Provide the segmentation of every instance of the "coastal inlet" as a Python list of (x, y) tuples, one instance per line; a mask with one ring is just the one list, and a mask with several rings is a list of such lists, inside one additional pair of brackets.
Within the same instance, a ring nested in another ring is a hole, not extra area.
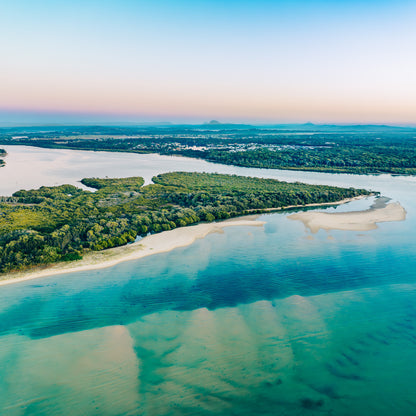
[[(377, 228), (357, 231), (319, 228), (315, 233), (305, 230), (304, 222), (287, 219), (307, 208), (264, 214), (253, 221), (265, 223), (255, 227), (241, 224), (224, 228), (222, 233), (210, 233), (188, 245), (139, 259), (121, 262), (111, 267), (28, 280), (0, 287), (0, 413), (8, 416), (35, 415), (223, 415), (284, 414), (308, 415), (409, 416), (415, 412), (416, 334), (416, 250), (413, 231), (416, 227), (416, 181), (411, 177), (335, 175), (298, 172), (248, 170), (248, 174), (267, 174), (296, 181), (367, 189), (392, 198), (386, 205), (400, 204), (406, 212), (405, 220), (376, 222)], [(370, 196), (341, 205), (305, 211), (338, 214), (383, 209), (377, 196)], [(89, 153), (86, 165), (91, 169), (93, 157), (102, 162), (104, 155)], [(80, 172), (85, 152), (79, 152), (73, 160)], [(54, 150), (42, 151), (43, 156), (53, 160)], [(1, 175), (13, 166), (13, 160), (0, 170)], [(51, 181), (59, 182), (63, 177), (50, 177)], [(221, 170), (221, 164), (211, 168)]]

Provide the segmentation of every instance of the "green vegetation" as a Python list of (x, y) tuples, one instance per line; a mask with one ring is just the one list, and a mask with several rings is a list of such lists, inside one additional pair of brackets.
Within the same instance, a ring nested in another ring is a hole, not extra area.
[(182, 155), (202, 158), (213, 162), (247, 167), (266, 168), (287, 169), (341, 173), (367, 174), (382, 173), (405, 174), (416, 175), (416, 148), (392, 146), (357, 147), (347, 146), (329, 146), (314, 148), (303, 146), (299, 148), (289, 148), (281, 150), (270, 150), (266, 148), (234, 152), (225, 150), (183, 151)]
[(153, 179), (154, 184), (143, 186), (143, 178), (107, 179), (88, 178), (82, 180), (82, 184), (96, 188), (96, 192), (86, 191), (70, 185), (43, 187), (37, 190), (19, 191), (9, 198), (3, 198), (0, 204), (0, 272), (19, 270), (35, 265), (80, 259), (85, 252), (91, 250), (101, 250), (133, 242), (137, 237), (172, 229), (203, 221), (207, 222), (284, 206), (331, 202), (370, 193), (364, 190), (281, 182), (273, 180), (214, 174), (177, 172), (159, 175)]
[(49, 131), (45, 126), (40, 133), (35, 127), (22, 130), (16, 129), (12, 130), (0, 129), (0, 144), (21, 144), (52, 148), (65, 148), (96, 151), (103, 150), (115, 152), (155, 153), (195, 157), (214, 162), (248, 167), (303, 170), (337, 173), (372, 174), (388, 173), (416, 175), (416, 129), (384, 126), (316, 126), (311, 124), (294, 126), (264, 126), (220, 125), (194, 126), (134, 127), (108, 126), (60, 127)]
[[(0, 148), (0, 157), (2, 157), (6, 156), (7, 152), (5, 150)], [(2, 159), (0, 159), (0, 167), (4, 166), (5, 165), (5, 161)]]
[(128, 178), (107, 178), (103, 179), (97, 178), (86, 178), (82, 180), (83, 184), (89, 187), (97, 189), (101, 189), (106, 188), (106, 192), (115, 192), (120, 185), (124, 191), (132, 190), (132, 191), (136, 190), (141, 187), (144, 183), (143, 178), (139, 177), (130, 177)]

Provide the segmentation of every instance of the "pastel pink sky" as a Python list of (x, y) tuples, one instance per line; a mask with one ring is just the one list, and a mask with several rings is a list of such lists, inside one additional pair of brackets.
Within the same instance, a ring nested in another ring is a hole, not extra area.
[(413, 48), (416, 43), (416, 8), (412, 2), (375, 1), (333, 3), (326, 1), (285, 1), (231, 2), (228, 7), (214, 1), (208, 9), (204, 1), (155, 1), (152, 6), (142, 1), (73, 2), (69, 5), (46, 1), (35, 2), (17, 1), (5, 7), (0, 16), (0, 36), (7, 41), (0, 44), (0, 111), (56, 113), (104, 114), (113, 119), (203, 121), (213, 118), (232, 121), (273, 122), (343, 122), (416, 123), (416, 55)]

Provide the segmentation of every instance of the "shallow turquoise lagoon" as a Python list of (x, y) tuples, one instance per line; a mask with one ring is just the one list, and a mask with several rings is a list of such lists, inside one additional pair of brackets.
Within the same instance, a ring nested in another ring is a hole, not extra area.
[[(299, 179), (371, 187), (401, 203), (407, 211), (406, 221), (380, 224), (378, 229), (366, 232), (338, 231), (308, 233), (301, 222), (287, 220), (287, 213), (264, 215), (265, 227), (230, 227), (222, 234), (212, 234), (188, 247), (130, 262), (108, 269), (51, 277), (0, 287), (0, 415), (369, 415), (416, 415), (416, 214), (416, 181), (412, 178), (383, 176), (379, 177), (299, 173)], [(344, 211), (365, 209), (373, 203), (373, 197), (328, 210)]]

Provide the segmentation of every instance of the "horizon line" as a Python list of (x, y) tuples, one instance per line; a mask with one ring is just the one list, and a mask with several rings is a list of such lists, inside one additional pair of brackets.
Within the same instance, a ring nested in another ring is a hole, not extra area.
[(135, 127), (166, 127), (189, 126), (212, 126), (213, 128), (223, 126), (240, 126), (255, 127), (278, 126), (326, 127), (330, 126), (339, 127), (366, 127), (370, 126), (379, 127), (408, 128), (416, 128), (416, 122), (401, 123), (377, 122), (370, 122), (366, 123), (360, 122), (272, 122), (251, 122), (247, 121), (235, 122), (232, 121), (228, 122), (209, 121), (197, 122), (182, 122), (160, 121), (110, 121), (106, 122), (97, 120), (87, 121), (77, 120), (79, 121), (57, 122), (29, 122), (31, 121), (14, 122), (0, 121), (0, 129), (8, 128), (33, 127), (50, 127), (91, 126), (101, 127), (99, 126), (112, 127), (126, 126)]

